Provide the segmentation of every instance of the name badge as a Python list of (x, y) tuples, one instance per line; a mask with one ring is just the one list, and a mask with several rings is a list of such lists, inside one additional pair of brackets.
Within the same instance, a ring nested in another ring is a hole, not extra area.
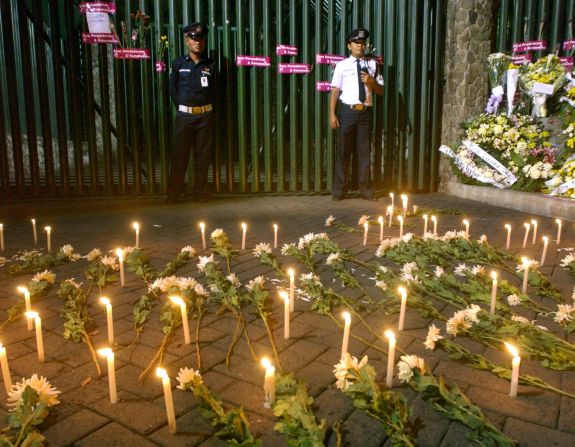
[(202, 76), (201, 79), (201, 83), (202, 87), (208, 87), (208, 78), (204, 76)]

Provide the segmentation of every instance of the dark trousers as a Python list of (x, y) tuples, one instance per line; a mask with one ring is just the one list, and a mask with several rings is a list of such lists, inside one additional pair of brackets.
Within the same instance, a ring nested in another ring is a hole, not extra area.
[(341, 197), (348, 191), (350, 184), (350, 162), (352, 153), (355, 151), (357, 159), (358, 169), (358, 185), (361, 196), (370, 197), (374, 194), (370, 182), (370, 167), (371, 161), (370, 157), (371, 137), (371, 113), (370, 109), (364, 110), (363, 111), (342, 107), (339, 113), (339, 121), (340, 125), (338, 142), (336, 152), (335, 175), (331, 194), (335, 197)]
[(168, 196), (177, 198), (185, 189), (185, 177), (191, 153), (193, 150), (195, 159), (193, 194), (198, 197), (208, 193), (207, 183), (210, 158), (212, 151), (214, 111), (202, 114), (194, 115), (178, 111), (176, 116), (175, 129), (175, 146), (171, 156), (168, 183)]

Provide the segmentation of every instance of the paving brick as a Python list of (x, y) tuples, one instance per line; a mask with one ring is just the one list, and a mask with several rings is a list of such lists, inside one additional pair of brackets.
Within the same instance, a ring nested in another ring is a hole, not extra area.
[(575, 445), (575, 435), (570, 433), (566, 433), (536, 424), (531, 423), (512, 418), (508, 418), (505, 424), (504, 433), (519, 443), (523, 447), (537, 447), (544, 445), (547, 447), (563, 447)]
[(69, 417), (51, 426), (43, 433), (50, 445), (70, 445), (108, 423), (108, 419), (90, 411), (82, 409), (78, 412), (73, 414)]
[(103, 427), (86, 437), (82, 439), (74, 444), (80, 447), (100, 447), (104, 445), (112, 445), (116, 447), (131, 447), (135, 446), (142, 447), (154, 446), (155, 444), (147, 440), (143, 437), (133, 432), (119, 424), (113, 422)]

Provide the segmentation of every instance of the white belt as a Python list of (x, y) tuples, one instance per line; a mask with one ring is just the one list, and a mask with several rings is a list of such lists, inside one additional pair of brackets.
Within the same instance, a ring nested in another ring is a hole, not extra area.
[(179, 105), (178, 108), (179, 111), (191, 114), (201, 114), (206, 113), (212, 110), (212, 104), (206, 104), (208, 105), (198, 106), (191, 106)]

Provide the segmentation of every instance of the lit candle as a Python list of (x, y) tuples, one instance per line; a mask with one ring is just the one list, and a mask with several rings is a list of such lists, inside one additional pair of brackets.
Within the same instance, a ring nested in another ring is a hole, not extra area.
[(509, 343), (505, 342), (504, 343), (513, 357), (512, 364), (512, 373), (510, 389), (509, 396), (513, 397), (517, 396), (518, 389), (519, 373), (519, 369), (521, 361), (517, 348)]
[(522, 289), (522, 293), (525, 294), (527, 290), (528, 280), (528, 276), (530, 263), (528, 258), (524, 257), (521, 258), (524, 268), (524, 272)]
[(132, 225), (132, 226), (135, 231), (135, 246), (138, 250), (140, 247), (139, 235), (140, 233), (140, 226), (138, 222), (134, 222)]
[(406, 194), (401, 194), (400, 198), (401, 197), (403, 209), (403, 216), (406, 217), (408, 202), (408, 198)]
[(274, 231), (274, 244), (273, 248), (276, 249), (277, 249), (278, 237), (278, 225), (274, 223), (273, 225)]
[(378, 222), (380, 226), (380, 231), (379, 240), (381, 241), (383, 240), (383, 236), (384, 222), (383, 216), (379, 216), (378, 218)]
[(169, 430), (170, 434), (176, 434), (176, 423), (174, 406), (171, 387), (171, 382), (166, 370), (160, 367), (156, 368), (156, 375), (162, 379), (163, 388), (165, 400), (166, 410)]
[(401, 286), (397, 289), (401, 296), (401, 301), (400, 314), (399, 319), (398, 330), (402, 331), (404, 327), (404, 323), (406, 308), (407, 291), (406, 290), (403, 286)]
[(2, 374), (5, 388), (8, 395), (12, 388), (12, 383), (9, 369), (7, 357), (6, 349), (0, 342), (0, 366), (2, 370)]
[(34, 245), (37, 246), (38, 242), (38, 238), (36, 225), (36, 221), (35, 219), (31, 219), (32, 226), (33, 232), (34, 241)]
[(466, 238), (468, 239), (469, 237), (469, 229), (470, 223), (468, 219), (463, 219), (463, 223), (465, 227)]
[(395, 353), (396, 339), (394, 333), (390, 330), (385, 330), (385, 336), (389, 339), (388, 358), (387, 370), (386, 381), (386, 388), (392, 388), (393, 380), (393, 374), (395, 359), (394, 361)]
[[(18, 289), (17, 290), (24, 295), (26, 313), (32, 311), (31, 304), (31, 298), (29, 290), (26, 287), (20, 286), (16, 288)], [(27, 326), (29, 331), (33, 331), (33, 323), (31, 319), (27, 319)]]
[(423, 235), (425, 236), (426, 232), (427, 234), (428, 222), (428, 215), (426, 214), (423, 215), (424, 222), (424, 226)]
[(47, 252), (51, 252), (51, 227), (49, 226), (47, 226), (43, 229), (46, 231), (47, 243)]
[(124, 254), (123, 250), (121, 248), (117, 248), (116, 250), (116, 254), (118, 258), (119, 262), (120, 274), (120, 283), (121, 287), (124, 287), (125, 283), (124, 264), (124, 258), (123, 254)]
[(560, 244), (561, 240), (562, 226), (562, 220), (560, 219), (556, 219), (555, 221), (558, 226), (557, 231), (557, 244)]
[(434, 215), (431, 216), (431, 220), (433, 223), (433, 234), (436, 235), (437, 235), (437, 223), (438, 221), (436, 216)]
[(190, 344), (190, 335), (186, 303), (184, 301), (181, 297), (177, 296), (170, 296), (170, 300), (175, 304), (180, 306), (182, 322), (184, 335), (184, 344)]
[(38, 313), (33, 311), (25, 313), (26, 317), (30, 319), (34, 319), (36, 333), (36, 337), (38, 357), (38, 362), (44, 362), (44, 350), (42, 332), (41, 319)]
[(368, 231), (369, 227), (369, 223), (367, 221), (363, 223), (364, 229), (363, 245), (365, 246), (367, 245)]
[(246, 240), (247, 224), (245, 223), (241, 223), (242, 233), (242, 244), (241, 249), (244, 250), (246, 245)]
[(399, 236), (400, 238), (403, 237), (403, 227), (404, 219), (401, 215), (397, 217), (397, 218), (400, 224), (400, 231)]
[(491, 304), (490, 308), (490, 312), (493, 316), (495, 313), (496, 306), (497, 286), (498, 288), (497, 272), (493, 271), (491, 273), (492, 283)]
[(284, 303), (284, 339), (290, 339), (290, 305), (289, 294), (283, 290), (279, 292), (280, 297), (283, 299)]
[(275, 398), (275, 367), (273, 366), (268, 358), (262, 358), (261, 362), (262, 366), (266, 369), (265, 375), (264, 386), (264, 408), (270, 408)]
[(289, 294), (290, 308), (290, 312), (293, 312), (295, 309), (295, 274), (294, 270), (291, 268), (289, 269), (288, 270), (288, 274), (290, 279)]
[(544, 243), (542, 253), (540, 264), (542, 267), (545, 261), (548, 245), (549, 239), (547, 236), (543, 236), (543, 238), (542, 238)]
[(110, 402), (113, 404), (117, 403), (117, 391), (116, 387), (115, 366), (115, 359), (114, 352), (109, 348), (98, 349), (98, 354), (107, 358), (108, 378), (109, 382), (109, 386)]
[(342, 315), (344, 319), (344, 331), (342, 344), (341, 355), (342, 360), (348, 351), (348, 350), (350, 331), (351, 320), (351, 316), (349, 312), (343, 312)]
[(3, 225), (4, 224), (0, 223), (0, 251), (4, 251), (4, 234)]
[(531, 225), (527, 222), (525, 222), (524, 225), (525, 231), (523, 243), (522, 248), (526, 248), (527, 243)]
[(391, 207), (394, 208), (394, 194), (392, 191), (390, 194), (389, 192), (389, 196), (391, 199)]
[(100, 297), (100, 303), (104, 305), (106, 309), (107, 324), (108, 336), (108, 342), (112, 347), (114, 343), (114, 332), (113, 319), (112, 306), (109, 298), (105, 297)]
[(387, 213), (389, 216), (389, 222), (388, 226), (391, 227), (392, 224), (393, 212), (394, 209), (392, 205), (391, 205), (387, 207)]
[(205, 228), (205, 224), (204, 222), (200, 222), (199, 224), (201, 232), (202, 246), (204, 250), (206, 249), (206, 245)]
[(532, 241), (532, 245), (535, 245), (537, 236), (538, 223), (537, 220), (533, 219), (532, 218), (531, 223), (533, 227)]
[(511, 234), (511, 230), (512, 228), (510, 224), (505, 224), (505, 228), (507, 229), (507, 236), (506, 245), (506, 249), (509, 250), (510, 246)]

